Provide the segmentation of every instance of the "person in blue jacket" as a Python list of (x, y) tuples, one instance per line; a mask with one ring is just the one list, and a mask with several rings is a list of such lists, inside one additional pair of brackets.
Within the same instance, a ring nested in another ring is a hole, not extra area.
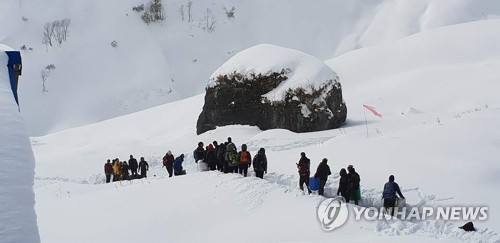
[(396, 202), (398, 198), (396, 195), (396, 193), (403, 199), (405, 198), (401, 192), (398, 184), (394, 181), (395, 179), (394, 175), (390, 175), (389, 178), (389, 182), (385, 183), (382, 198), (383, 196), (384, 202), (384, 207), (386, 211), (391, 210), (391, 216), (395, 215), (394, 214), (394, 209)]
[(187, 172), (183, 169), (182, 164), (184, 160), (184, 154), (179, 155), (174, 161), (173, 170), (174, 168), (174, 175), (176, 176), (181, 175), (185, 175), (186, 173)]

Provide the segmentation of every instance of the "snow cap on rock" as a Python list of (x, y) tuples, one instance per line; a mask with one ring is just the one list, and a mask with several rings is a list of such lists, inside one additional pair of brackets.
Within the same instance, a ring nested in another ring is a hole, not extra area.
[(288, 79), (280, 84), (277, 88), (268, 93), (263, 96), (272, 101), (280, 101), (284, 99), (286, 93), (289, 89), (304, 88), (306, 92), (311, 91), (309, 87), (320, 88), (333, 80), (338, 82), (338, 76), (332, 69), (319, 59), (311, 55), (293, 49), (267, 44), (260, 44), (241, 51), (227, 61), (221, 66), (211, 75), (208, 87), (215, 87), (219, 76), (239, 74), (250, 80), (252, 75), (267, 75), (284, 72)]

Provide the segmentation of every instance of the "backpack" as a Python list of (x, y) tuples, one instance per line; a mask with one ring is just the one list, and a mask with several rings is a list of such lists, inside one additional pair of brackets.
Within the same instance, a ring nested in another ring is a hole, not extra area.
[(262, 159), (262, 155), (258, 154), (254, 157), (253, 162), (253, 166), (254, 170), (265, 170), (264, 165), (264, 160)]
[(394, 182), (389, 182), (385, 184), (383, 194), (383, 199), (392, 199), (392, 200), (396, 199)]
[(234, 151), (228, 151), (228, 162), (233, 166), (235, 166), (239, 164), (238, 157), (238, 152), (237, 154), (236, 150), (232, 150)]
[(242, 151), (240, 155), (240, 163), (245, 164), (246, 164), (250, 163), (249, 156), (249, 152), (245, 151)]

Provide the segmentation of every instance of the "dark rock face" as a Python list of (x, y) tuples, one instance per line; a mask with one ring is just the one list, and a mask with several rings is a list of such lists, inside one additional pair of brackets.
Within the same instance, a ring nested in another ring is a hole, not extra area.
[(221, 126), (239, 124), (257, 126), (263, 130), (278, 128), (288, 129), (294, 132), (307, 132), (325, 130), (337, 128), (345, 122), (347, 114), (347, 109), (343, 101), (340, 83), (335, 80), (330, 80), (322, 87), (307, 91), (302, 88), (287, 91), (283, 101), (271, 101), (261, 96), (275, 89), (282, 82), (288, 80), (284, 69), (281, 73), (273, 73), (269, 75), (258, 75), (252, 74), (249, 79), (238, 74), (226, 75), (217, 77), (217, 85), (206, 88), (205, 104), (197, 122), (197, 135)]

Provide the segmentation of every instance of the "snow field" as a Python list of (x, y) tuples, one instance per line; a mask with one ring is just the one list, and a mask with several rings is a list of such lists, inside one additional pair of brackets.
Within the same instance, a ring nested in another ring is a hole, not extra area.
[[(488, 20), (425, 31), (390, 44), (349, 52), (327, 62), (340, 76), (348, 109), (348, 119), (344, 128), (314, 133), (298, 134), (283, 130), (262, 131), (250, 126), (227, 126), (196, 136), (194, 124), (203, 104), (203, 94), (117, 118), (32, 139), (37, 165), (36, 198), (42, 240), (51, 242), (84, 241), (80, 227), (84, 226), (94, 233), (96, 241), (119, 240), (124, 242), (142, 240), (153, 242), (174, 241), (254, 241), (265, 242), (288, 241), (330, 241), (334, 238), (344, 241), (405, 242), (442, 240), (448, 241), (499, 242), (500, 216), (497, 209), (500, 199), (494, 192), (498, 189), (500, 168), (495, 155), (499, 150), (500, 101), (497, 94), (499, 81), (497, 40), (500, 21)], [(322, 198), (302, 195), (298, 189), (295, 163), (303, 150), (311, 160), (313, 171), (323, 157), (328, 158), (333, 174), (328, 183), (329, 192), (336, 189), (338, 170), (352, 163), (360, 175), (363, 199), (360, 206), (380, 206), (381, 189), (390, 174), (394, 174), (410, 205), (431, 206), (488, 205), (490, 209), (488, 221), (474, 222), (479, 232), (465, 233), (456, 228), (464, 222), (425, 221), (415, 222), (405, 221), (349, 222), (337, 231), (328, 233), (322, 231), (315, 217), (315, 208)], [(261, 147), (265, 147), (269, 163), (269, 172), (263, 180), (213, 172), (196, 173), (191, 155), (198, 142), (225, 141), (229, 135), (238, 146), (246, 142), (252, 155)], [(107, 185), (92, 184), (103, 180), (102, 167), (107, 158), (127, 158), (131, 153), (136, 157), (144, 156), (154, 167), (150, 173), (158, 175), (145, 180)], [(167, 174), (160, 166), (160, 159), (168, 149), (176, 155), (183, 151), (188, 157), (185, 164), (188, 175), (171, 179), (163, 178)], [(384, 116), (382, 120), (367, 114), (369, 140), (367, 136), (362, 104), (374, 105)], [(136, 221), (137, 231), (109, 234), (127, 226)], [(411, 107), (420, 112), (405, 112)], [(471, 34), (461, 39), (464, 33)]]

